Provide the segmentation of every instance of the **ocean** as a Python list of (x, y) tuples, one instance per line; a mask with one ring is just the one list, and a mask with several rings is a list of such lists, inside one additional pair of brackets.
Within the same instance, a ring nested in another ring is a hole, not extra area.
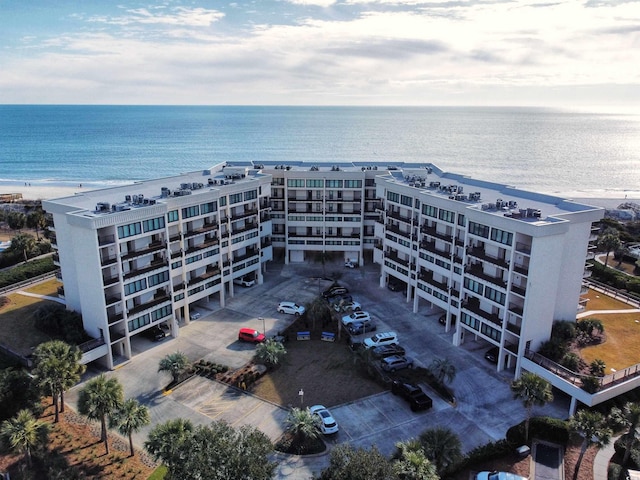
[(591, 113), (541, 108), (425, 107), (287, 107), (257, 106), (97, 106), (1, 105), (0, 110), (0, 185), (78, 185), (101, 187), (201, 170), (223, 161), (304, 161), (318, 163), (336, 163), (356, 161), (375, 162), (385, 165), (396, 162), (430, 162), (447, 171), (515, 186), (522, 189), (575, 197), (623, 198), (626, 194), (637, 199), (640, 191), (640, 115)]

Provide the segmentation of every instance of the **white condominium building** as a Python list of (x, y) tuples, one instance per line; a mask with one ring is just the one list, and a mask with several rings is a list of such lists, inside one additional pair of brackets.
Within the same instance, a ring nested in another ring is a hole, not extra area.
[(380, 288), (393, 281), (406, 289), (406, 301), (413, 302), (413, 311), (432, 304), (446, 312), (447, 330), (454, 327), (453, 341), (457, 346), (472, 335), (499, 347), (498, 369), (514, 368), (517, 376), (526, 349), (534, 350), (549, 337), (553, 320), (575, 320), (593, 234), (592, 223), (602, 219), (604, 209), (444, 172), (431, 164), (310, 164), (302, 162), (233, 163), (217, 165), (207, 170), (45, 201), (43, 207), (52, 214), (67, 307), (81, 313), (87, 333), (105, 342), (93, 355), (110, 368), (131, 356), (131, 337), (157, 324), (165, 325), (177, 337), (180, 323), (188, 323), (192, 305), (202, 299), (216, 300), (224, 307), (226, 295), (233, 295), (233, 279), (249, 275), (261, 284), (264, 264), (274, 258), (274, 249), (288, 263), (327, 258), (380, 264)]

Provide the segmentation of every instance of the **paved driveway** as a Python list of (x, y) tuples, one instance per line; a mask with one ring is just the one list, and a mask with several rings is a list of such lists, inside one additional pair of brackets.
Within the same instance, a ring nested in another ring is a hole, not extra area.
[[(482, 356), (488, 345), (468, 339), (462, 348), (452, 347), (451, 337), (437, 321), (440, 310), (426, 308), (414, 315), (403, 294), (378, 287), (379, 269), (373, 265), (366, 268), (342, 270), (341, 283), (348, 286), (353, 297), (378, 319), (378, 329), (395, 330), (408, 353), (420, 364), (427, 366), (434, 358), (447, 358), (456, 365), (457, 375), (451, 386), (455, 392), (458, 406), (453, 407), (425, 388), (434, 401), (433, 409), (414, 414), (401, 399), (387, 392), (331, 408), (342, 430), (327, 441), (329, 445), (346, 442), (358, 447), (368, 448), (374, 445), (384, 454), (392, 455), (397, 441), (415, 438), (426, 429), (441, 426), (450, 428), (458, 434), (465, 451), (493, 440), (503, 438), (508, 427), (521, 421), (526, 416), (521, 402), (513, 399), (509, 387), (512, 377), (510, 372), (498, 373)], [(206, 424), (213, 420), (224, 420), (235, 426), (250, 424), (258, 427), (274, 440), (282, 433), (287, 412), (283, 408), (228, 387), (199, 377), (193, 378), (166, 396), (161, 391), (169, 381), (168, 375), (157, 373), (159, 361), (167, 354), (182, 350), (192, 361), (203, 358), (235, 368), (242, 366), (252, 358), (254, 346), (237, 342), (238, 329), (245, 326), (262, 330), (262, 316), (269, 336), (285, 328), (294, 318), (276, 312), (275, 307), (279, 301), (288, 300), (306, 304), (331, 283), (322, 279), (321, 267), (311, 264), (298, 265), (270, 265), (263, 284), (248, 288), (236, 287), (236, 296), (228, 301), (226, 308), (221, 309), (215, 304), (203, 304), (196, 307), (203, 317), (180, 329), (180, 337), (155, 344), (143, 339), (136, 341), (134, 359), (109, 375), (116, 375), (123, 385), (126, 398), (134, 397), (151, 408), (152, 425), (174, 418), (186, 418), (197, 424)], [(309, 478), (328, 464), (328, 455), (304, 458), (278, 455), (280, 463), (278, 478)], [(535, 412), (563, 418), (569, 409), (562, 399)], [(142, 445), (151, 427), (147, 427), (133, 437), (137, 445)], [(74, 404), (80, 385), (70, 391), (66, 398)]]

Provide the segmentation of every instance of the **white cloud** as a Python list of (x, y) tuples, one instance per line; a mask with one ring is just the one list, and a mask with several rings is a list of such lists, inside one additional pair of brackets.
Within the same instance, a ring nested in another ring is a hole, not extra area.
[(89, 21), (97, 23), (102, 23), (125, 26), (138, 24), (147, 25), (176, 25), (196, 27), (204, 27), (209, 26), (224, 17), (224, 13), (215, 10), (211, 10), (200, 8), (174, 7), (170, 13), (155, 13), (144, 8), (127, 10), (126, 15), (113, 17), (107, 16), (95, 16), (90, 18)]

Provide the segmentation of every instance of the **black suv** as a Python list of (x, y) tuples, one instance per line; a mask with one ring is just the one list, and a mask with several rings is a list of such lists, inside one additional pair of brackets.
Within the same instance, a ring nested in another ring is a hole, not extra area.
[(345, 287), (338, 285), (334, 285), (322, 292), (322, 296), (326, 299), (328, 299), (339, 295), (343, 295), (348, 293), (348, 289)]
[(160, 327), (156, 325), (148, 329), (143, 332), (143, 335), (150, 340), (155, 341), (160, 341), (164, 339), (166, 335), (165, 331)]
[(432, 399), (427, 395), (423, 391), (419, 386), (409, 383), (405, 383), (395, 379), (392, 384), (391, 390), (393, 394), (402, 396), (410, 405), (412, 411), (426, 410), (432, 407)]

